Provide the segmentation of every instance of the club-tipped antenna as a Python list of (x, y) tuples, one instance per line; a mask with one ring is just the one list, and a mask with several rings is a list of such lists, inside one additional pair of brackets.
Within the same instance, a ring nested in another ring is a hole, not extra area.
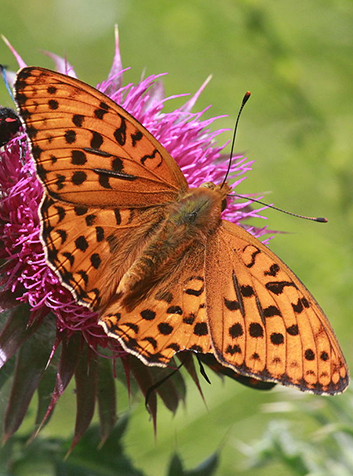
[(239, 120), (243, 109), (246, 103), (250, 97), (251, 95), (250, 91), (247, 91), (244, 96), (237, 116), (235, 124), (234, 129), (232, 140), (231, 149), (229, 159), (228, 168), (223, 181), (221, 185), (221, 189), (225, 184), (226, 182), (231, 169), (233, 155), (236, 137), (238, 126)]
[(310, 217), (302, 215), (287, 211), (273, 205), (268, 204), (257, 199), (256, 199), (238, 194), (230, 194), (227, 196), (232, 197), (238, 197), (238, 198), (258, 203), (267, 207), (295, 217), (304, 219), (321, 223), (327, 223), (328, 221), (326, 218), (322, 217)]
[[(258, 203), (267, 207), (295, 217), (317, 222), (322, 223), (327, 223), (327, 219), (323, 217), (310, 217), (302, 215), (287, 211), (273, 205), (271, 205), (254, 198), (243, 196), (239, 194), (231, 194), (227, 196), (236, 197)], [(229, 159), (228, 168), (223, 181), (221, 185), (221, 189), (225, 185), (226, 181), (231, 169), (233, 155), (236, 138), (240, 117), (244, 107), (251, 95), (251, 91), (247, 91), (244, 96), (236, 119), (232, 140), (231, 149)]]

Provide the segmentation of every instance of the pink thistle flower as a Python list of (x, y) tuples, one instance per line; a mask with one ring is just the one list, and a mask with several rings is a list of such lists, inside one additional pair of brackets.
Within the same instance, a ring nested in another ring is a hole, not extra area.
[[(98, 400), (98, 408), (109, 408), (110, 412), (100, 412), (101, 433), (103, 441), (112, 430), (116, 419), (115, 398), (115, 388), (111, 377), (105, 392), (98, 392), (100, 371), (104, 367), (107, 375), (114, 378), (115, 372), (111, 364), (107, 370), (106, 363), (121, 361), (127, 374), (132, 374), (144, 394), (155, 383), (153, 377), (156, 370), (160, 379), (164, 369), (147, 368), (137, 359), (125, 353), (117, 341), (106, 336), (101, 326), (97, 325), (97, 314), (76, 302), (69, 290), (62, 285), (58, 277), (47, 264), (40, 236), (38, 209), (43, 193), (42, 187), (36, 175), (26, 135), (21, 131), (0, 149), (0, 187), (1, 191), (0, 212), (0, 257), (2, 261), (0, 307), (11, 310), (6, 313), (6, 321), (0, 335), (0, 366), (5, 365), (13, 355), (21, 353), (24, 342), (28, 347), (39, 329), (47, 329), (48, 338), (43, 352), (31, 357), (15, 375), (14, 381), (5, 419), (5, 438), (11, 436), (20, 425), (33, 395), (44, 375), (46, 368), (54, 363), (53, 356), (60, 346), (61, 356), (56, 371), (56, 383), (45, 412), (39, 412), (36, 422), (37, 430), (45, 423), (74, 374), (76, 379), (77, 393), (77, 411), (74, 446), (88, 427), (94, 412), (95, 400)], [(136, 84), (123, 85), (123, 71), (117, 39), (114, 61), (108, 78), (99, 85), (98, 89), (113, 99), (141, 122), (164, 146), (177, 162), (192, 187), (196, 187), (206, 182), (220, 183), (224, 178), (229, 162), (220, 160), (224, 146), (217, 145), (216, 138), (224, 129), (213, 131), (209, 129), (218, 118), (203, 119), (205, 111), (194, 113), (190, 110), (207, 83), (182, 107), (170, 112), (164, 112), (164, 104), (173, 98), (165, 98), (160, 75), (151, 75)], [(224, 217), (239, 225), (246, 218), (259, 215), (245, 203), (229, 202)], [(175, 412), (183, 392), (169, 379), (157, 392), (170, 410)], [(235, 187), (245, 178), (245, 174), (251, 170), (251, 162), (243, 157), (234, 157), (231, 175)], [(73, 68), (65, 60), (49, 53), (56, 65), (58, 71), (72, 76), (76, 76)], [(33, 364), (33, 359), (39, 360), (31, 382), (22, 383), (25, 375)], [(152, 393), (148, 405), (155, 421), (156, 414), (156, 397)], [(197, 376), (191, 359), (185, 366), (198, 386)], [(21, 68), (25, 64), (16, 51), (10, 46)], [(265, 230), (252, 228), (251, 232), (256, 236), (261, 236)], [(90, 407), (87, 412), (87, 395), (91, 395)], [(83, 400), (85, 400), (86, 413), (82, 415)], [(222, 373), (219, 363), (216, 372)], [(22, 394), (20, 407), (17, 399)], [(17, 355), (17, 363), (22, 359)]]

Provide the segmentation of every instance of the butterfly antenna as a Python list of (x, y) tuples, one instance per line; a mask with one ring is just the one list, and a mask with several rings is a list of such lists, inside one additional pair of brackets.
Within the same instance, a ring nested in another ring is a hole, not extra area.
[(258, 203), (267, 207), (295, 217), (322, 223), (327, 223), (328, 221), (326, 218), (322, 217), (310, 217), (302, 215), (287, 211), (273, 205), (268, 204), (257, 199), (252, 198), (237, 194), (231, 194), (227, 196), (233, 197), (237, 197), (241, 199), (248, 200)]
[(12, 99), (13, 101), (14, 99), (13, 93), (12, 91), (9, 84), (6, 72), (7, 67), (3, 65), (0, 64), (0, 71), (2, 75), (3, 81), (7, 90), (9, 94)]
[(227, 180), (231, 168), (234, 149), (236, 137), (238, 126), (239, 120), (243, 109), (251, 94), (250, 91), (247, 91), (244, 96), (237, 116), (235, 124), (234, 129), (232, 140), (231, 149), (229, 159), (228, 168), (223, 181), (220, 188), (222, 188), (225, 184)]

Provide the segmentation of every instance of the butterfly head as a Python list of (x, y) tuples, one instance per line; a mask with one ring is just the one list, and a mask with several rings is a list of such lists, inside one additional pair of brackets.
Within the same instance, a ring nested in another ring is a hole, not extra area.
[(222, 212), (226, 209), (227, 205), (227, 197), (231, 191), (231, 187), (226, 183), (222, 183), (221, 185), (217, 185), (211, 182), (204, 182), (206, 183), (202, 184), (200, 188), (207, 188), (213, 190), (218, 197), (219, 195), (221, 202), (221, 210)]

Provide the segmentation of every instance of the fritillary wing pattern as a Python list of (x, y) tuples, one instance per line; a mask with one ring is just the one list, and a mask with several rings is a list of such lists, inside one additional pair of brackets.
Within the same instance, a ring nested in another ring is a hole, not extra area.
[(342, 392), (348, 384), (348, 372), (344, 357), (327, 318), (311, 294), (289, 268), (262, 243), (240, 227), (224, 220), (218, 232), (208, 242), (206, 256), (206, 290), (209, 328), (215, 356), (223, 365), (227, 365), (242, 374), (295, 387), (318, 394), (333, 394)]
[(174, 270), (169, 279), (159, 282), (154, 286), (147, 298), (131, 309), (124, 305), (122, 300), (118, 301), (107, 307), (100, 319), (101, 324), (107, 333), (113, 337), (118, 337), (125, 349), (139, 357), (148, 365), (166, 366), (175, 353), (185, 350), (190, 350), (200, 353), (207, 353), (212, 351), (210, 337), (208, 332), (204, 275), (204, 250), (196, 245), (183, 257), (178, 267)]
[[(348, 384), (348, 370), (341, 350), (327, 318), (311, 294), (288, 267), (262, 243), (240, 227), (221, 219), (222, 204), (231, 190), (228, 185), (205, 184), (197, 189), (190, 189), (177, 164), (164, 148), (137, 120), (99, 91), (78, 80), (43, 68), (29, 67), (19, 71), (15, 85), (17, 104), (31, 142), (31, 151), (45, 192), (41, 206), (42, 239), (49, 263), (80, 302), (100, 312), (100, 323), (108, 335), (118, 339), (124, 348), (148, 365), (166, 366), (177, 352), (194, 351), (210, 361), (216, 372), (225, 374), (228, 369), (232, 377), (252, 387), (267, 389), (278, 383), (319, 394), (334, 394), (342, 392)], [(258, 386), (256, 378), (264, 382)]]
[(107, 207), (142, 208), (174, 201), (180, 192), (188, 188), (186, 180), (176, 163), (158, 141), (133, 117), (102, 93), (90, 86), (74, 78), (42, 68), (26, 67), (19, 71), (15, 84), (15, 99), (26, 125), (26, 130), (32, 144), (32, 154), (36, 162), (37, 173), (49, 195), (55, 199), (79, 205), (98, 207)]
[(31, 149), (39, 177), (43, 184), (45, 191), (41, 207), (42, 229), (42, 239), (49, 264), (60, 276), (64, 285), (69, 288), (80, 302), (94, 309), (104, 306), (115, 290), (118, 282), (136, 255), (137, 250), (142, 247), (149, 229), (164, 218), (163, 206), (152, 210), (153, 206), (175, 201), (180, 191), (187, 189), (187, 183), (178, 166), (162, 146), (137, 120), (99, 91), (74, 78), (42, 68), (28, 67), (19, 71), (15, 85), (15, 98), (31, 142)]

